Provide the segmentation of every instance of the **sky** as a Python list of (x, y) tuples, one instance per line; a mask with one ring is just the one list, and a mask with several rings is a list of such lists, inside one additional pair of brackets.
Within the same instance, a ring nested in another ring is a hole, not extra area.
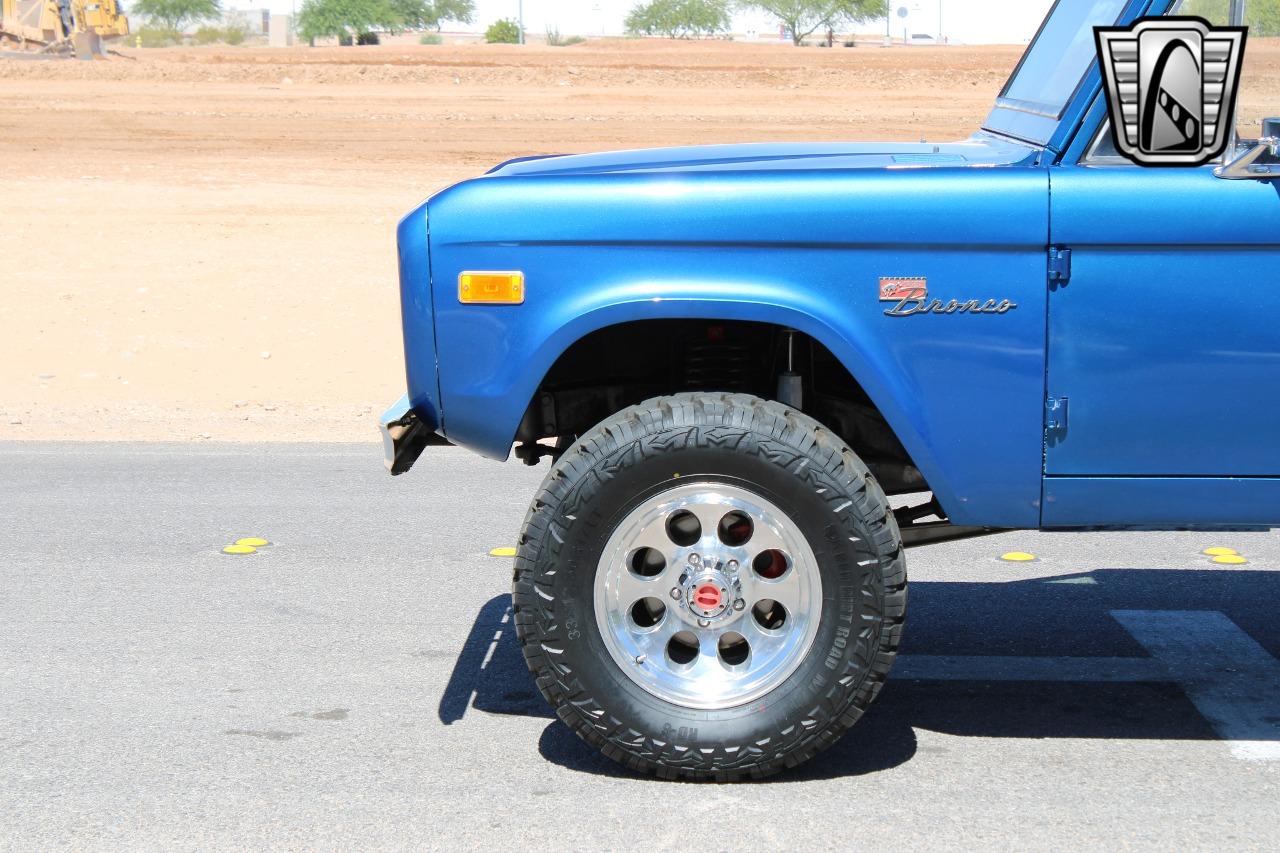
[[(912, 34), (925, 33), (937, 37), (940, 30), (939, 17), (941, 11), (941, 34), (951, 43), (1025, 43), (1030, 41), (1052, 0), (891, 0), (892, 30), (895, 38), (901, 38), (904, 30)], [(563, 35), (622, 35), (622, 23), (628, 11), (639, 0), (522, 0), (526, 30), (537, 35), (556, 28)], [(445, 31), (481, 31), (494, 21), (503, 17), (516, 18), (521, 0), (475, 0), (477, 14), (472, 25), (445, 24)], [(736, 13), (733, 24), (733, 32), (746, 37), (778, 39), (777, 22), (760, 13)], [(268, 8), (277, 13), (288, 13), (303, 0), (224, 0), (223, 7), (229, 9)], [(886, 22), (882, 19), (856, 27), (858, 33), (883, 34)], [(898, 16), (899, 9), (906, 9), (906, 17)]]

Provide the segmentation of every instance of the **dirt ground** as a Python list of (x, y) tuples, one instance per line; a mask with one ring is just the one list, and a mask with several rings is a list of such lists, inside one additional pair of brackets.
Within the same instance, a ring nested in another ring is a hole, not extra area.
[[(975, 130), (1020, 54), (1020, 47), (798, 49), (777, 45), (600, 40), (568, 48), (486, 45), (295, 49), (233, 48), (122, 50), (126, 57), (96, 63), (0, 61), (0, 438), (291, 440), (373, 440), (377, 414), (404, 390), (393, 233), (397, 218), (431, 192), (517, 155), (681, 144), (777, 140), (953, 139)], [(1280, 44), (1256, 41), (1248, 48), (1267, 76), (1252, 81), (1262, 92), (1280, 91)], [(1243, 112), (1262, 114), (1265, 104), (1245, 93)]]

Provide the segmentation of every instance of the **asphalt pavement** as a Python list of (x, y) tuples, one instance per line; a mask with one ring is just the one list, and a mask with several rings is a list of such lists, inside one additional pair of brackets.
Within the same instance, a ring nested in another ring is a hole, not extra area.
[[(585, 746), (549, 713), (522, 664), (508, 615), (511, 560), (488, 552), (512, 544), (530, 497), (547, 468), (489, 462), (453, 448), (429, 448), (412, 473), (392, 479), (382, 471), (379, 444), (361, 445), (0, 444), (0, 849), (425, 848), (614, 849), (996, 848), (1275, 849), (1280, 830), (1280, 533), (1008, 534), (912, 550), (908, 565), (912, 583), (903, 658), (877, 704), (837, 746), (800, 769), (763, 783), (720, 785), (659, 782), (630, 775)], [(271, 541), (252, 555), (228, 556), (221, 549), (244, 536)], [(1223, 566), (1201, 552), (1231, 547), (1247, 562)], [(1033, 562), (1001, 561), (1012, 550), (1033, 554)]]

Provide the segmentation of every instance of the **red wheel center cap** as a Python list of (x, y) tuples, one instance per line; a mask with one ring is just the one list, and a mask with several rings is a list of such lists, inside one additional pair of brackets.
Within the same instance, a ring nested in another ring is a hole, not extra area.
[(718, 587), (708, 583), (698, 586), (694, 593), (694, 603), (699, 607), (705, 610), (712, 610), (720, 606), (721, 600), (721, 593)]

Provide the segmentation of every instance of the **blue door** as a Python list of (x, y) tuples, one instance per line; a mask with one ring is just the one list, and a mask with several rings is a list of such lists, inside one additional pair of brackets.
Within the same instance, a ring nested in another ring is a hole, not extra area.
[(1068, 165), (1051, 170), (1051, 243), (1070, 250), (1070, 277), (1049, 294), (1047, 394), (1067, 401), (1061, 428), (1046, 431), (1045, 525), (1187, 525), (1280, 522), (1280, 479), (1280, 451), (1280, 182), (1217, 179), (1210, 168), (1152, 168), (1118, 165)]
[(1046, 474), (1239, 476), (1280, 475), (1280, 183), (1215, 179), (1210, 168), (1070, 167), (1051, 170), (1051, 242), (1071, 249), (1070, 280), (1049, 294), (1048, 395), (1068, 398), (1065, 432), (1052, 437), (1046, 454)]

